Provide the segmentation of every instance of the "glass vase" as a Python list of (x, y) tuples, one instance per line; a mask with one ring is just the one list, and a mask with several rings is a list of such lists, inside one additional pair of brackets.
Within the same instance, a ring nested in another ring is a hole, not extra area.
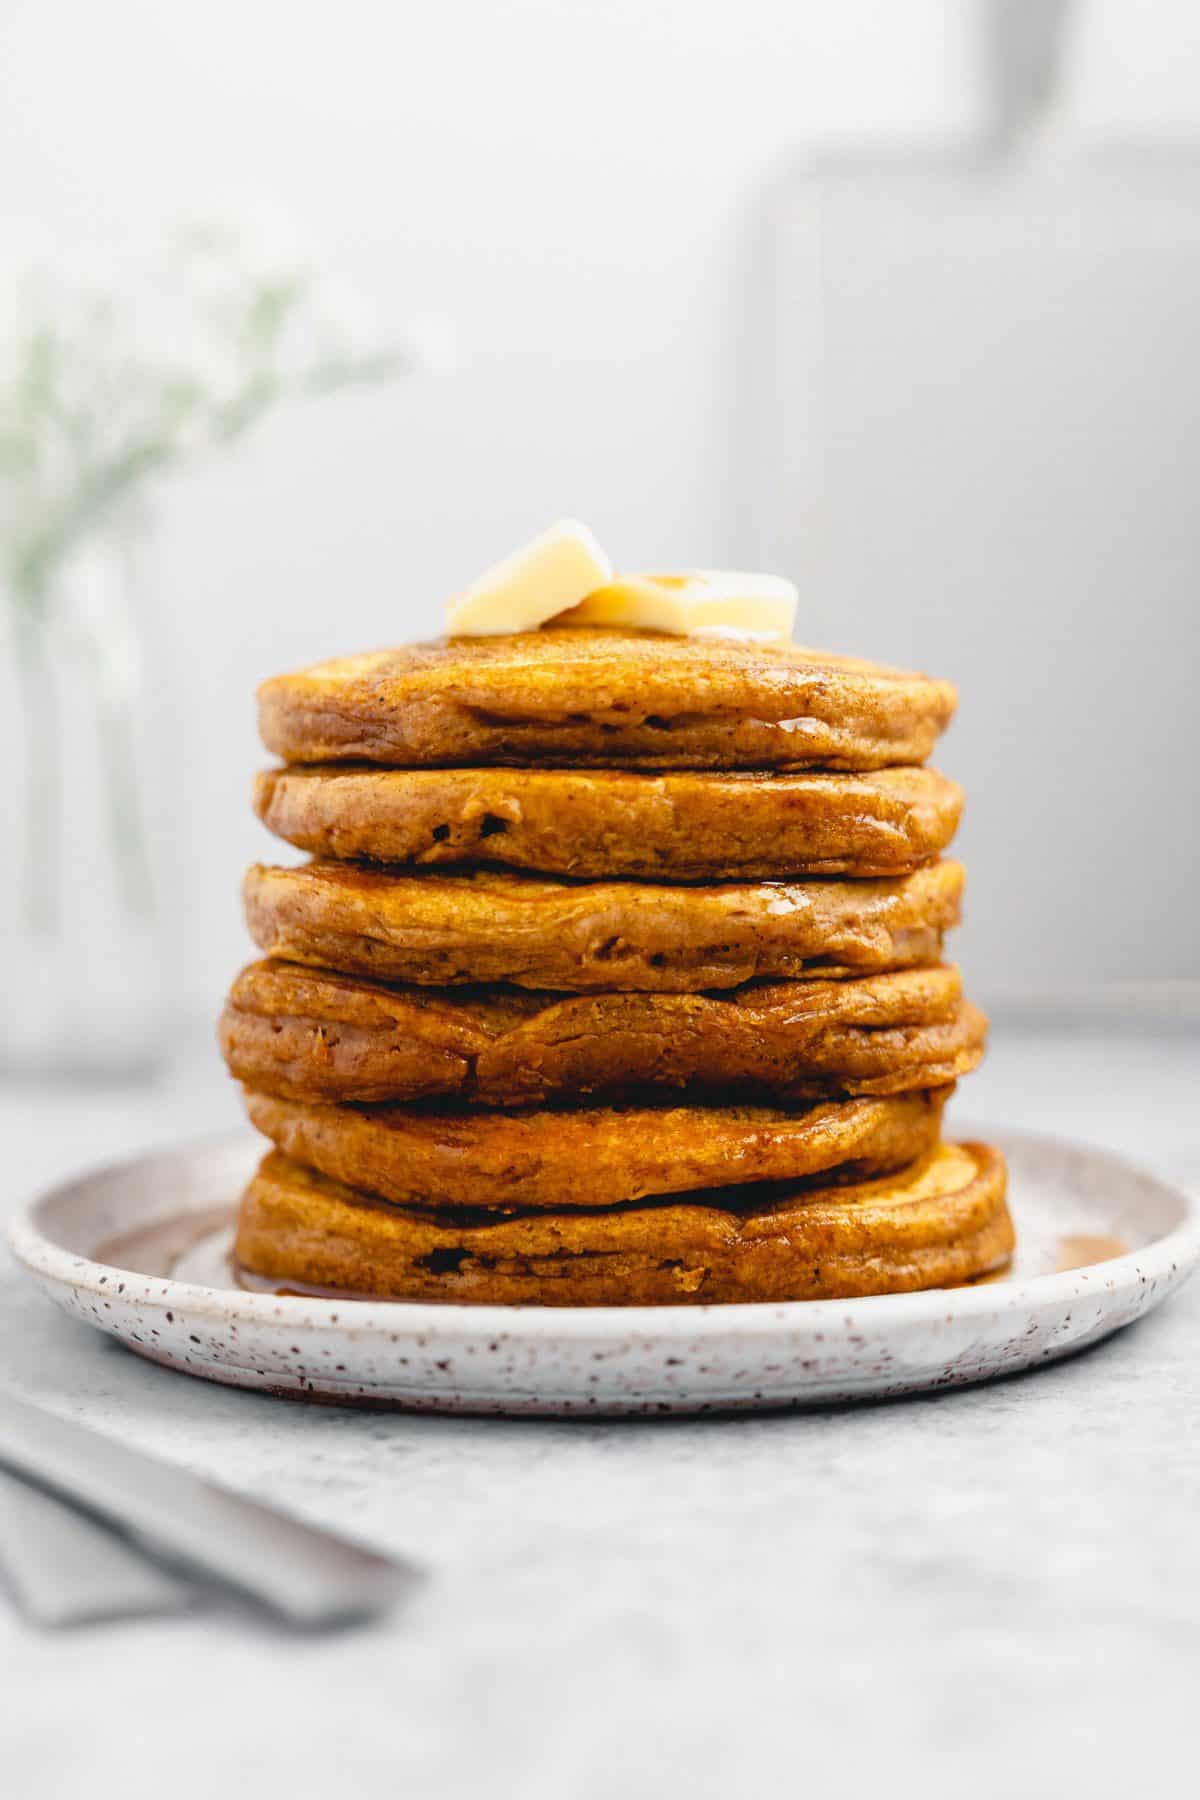
[(154, 735), (139, 613), (139, 533), (130, 528), (85, 544), (36, 588), (11, 582), (0, 593), (0, 750), (3, 756), (3, 829), (9, 879), (0, 885), (5, 1003), (0, 1009), (0, 1059), (7, 1073), (115, 1078), (152, 1072), (162, 1057), (166, 1021), (160, 919), (150, 844)]

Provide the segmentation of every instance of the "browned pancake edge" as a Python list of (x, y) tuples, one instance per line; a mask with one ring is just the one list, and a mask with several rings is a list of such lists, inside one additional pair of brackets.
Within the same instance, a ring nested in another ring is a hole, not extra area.
[(267, 747), (289, 762), (364, 761), (392, 766), (467, 765), (481, 763), (662, 768), (801, 768), (870, 769), (924, 762), (954, 713), (957, 695), (947, 682), (801, 646), (703, 640), (646, 632), (550, 627), (533, 632), (485, 639), (444, 639), (338, 659), (266, 681), (258, 691), (260, 732)]
[(1015, 1241), (1006, 1202), (1006, 1170), (999, 1150), (973, 1143), (940, 1145), (901, 1173), (846, 1187), (808, 1189), (755, 1206), (737, 1194), (598, 1213), (545, 1213), (467, 1224), (374, 1202), (273, 1152), (266, 1157), (243, 1199), (236, 1238), (236, 1259), (254, 1282), (283, 1292), (317, 1290), (401, 1300), (540, 1306), (658, 1305), (806, 1301), (904, 1292), (960, 1283), (1005, 1267)]
[(398, 1102), (441, 1096), (486, 1106), (531, 1105), (574, 1095), (636, 1094), (645, 1089), (798, 1100), (845, 1093), (890, 1093), (951, 1082), (975, 1067), (983, 1055), (987, 1020), (963, 998), (958, 970), (941, 966), (845, 980), (758, 984), (720, 994), (543, 994), (513, 989), (438, 989), (386, 985), (275, 959), (249, 965), (234, 982), (220, 1025), (220, 1045), (233, 1076), (253, 1087), (291, 1099), (361, 1103)]
[(692, 992), (738, 986), (753, 980), (872, 973), (939, 962), (943, 935), (959, 918), (964, 875), (959, 864), (946, 860), (891, 880), (837, 880), (681, 886), (616, 881), (577, 883), (496, 870), (406, 873), (324, 861), (293, 868), (254, 865), (246, 876), (242, 895), (251, 936), (265, 954), (377, 979), (439, 986), (503, 982), (545, 990)]
[(858, 1097), (790, 1109), (745, 1105), (598, 1105), (559, 1110), (487, 1111), (429, 1105), (370, 1108), (320, 1105), (244, 1090), (250, 1122), (293, 1159), (360, 1190), (404, 1206), (499, 1211), (609, 1207), (639, 1199), (731, 1184), (802, 1179), (835, 1172), (844, 1179), (898, 1169), (934, 1147), (949, 1087), (897, 1095)]
[(888, 876), (910, 872), (941, 855), (955, 834), (962, 806), (962, 789), (935, 770), (905, 767), (864, 774), (812, 773), (781, 775), (735, 772), (648, 774), (629, 771), (489, 768), (404, 770), (335, 766), (280, 768), (258, 775), (254, 798), (257, 814), (274, 834), (318, 857), (428, 866), (487, 864), (590, 879), (621, 877), (683, 881), (759, 880), (822, 875)]

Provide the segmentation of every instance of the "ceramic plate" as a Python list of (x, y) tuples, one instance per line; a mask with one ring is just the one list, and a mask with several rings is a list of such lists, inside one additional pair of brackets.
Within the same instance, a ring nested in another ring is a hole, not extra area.
[(263, 1149), (250, 1135), (128, 1162), (59, 1186), (32, 1204), (12, 1231), (14, 1253), (63, 1309), (161, 1364), (219, 1382), (290, 1396), (443, 1411), (561, 1414), (685, 1413), (879, 1397), (980, 1381), (1044, 1363), (1090, 1345), (1141, 1317), (1168, 1296), (1200, 1258), (1200, 1204), (1103, 1151), (991, 1130), (1010, 1160), (1010, 1198), (1021, 1248), (1009, 1276), (966, 1287), (850, 1301), (665, 1308), (535, 1309), (285, 1297), (238, 1288), (228, 1262), (233, 1208)]

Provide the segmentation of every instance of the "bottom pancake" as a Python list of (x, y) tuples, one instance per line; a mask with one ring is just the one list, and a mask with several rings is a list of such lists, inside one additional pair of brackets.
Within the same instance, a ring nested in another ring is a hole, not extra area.
[(282, 1291), (329, 1290), (383, 1299), (556, 1306), (693, 1304), (850, 1298), (958, 1284), (1005, 1266), (1015, 1240), (1005, 1198), (1007, 1170), (998, 1150), (975, 1143), (938, 1146), (903, 1172), (852, 1186), (802, 1188), (765, 1195), (746, 1188), (715, 1189), (688, 1200), (591, 1211), (526, 1213), (483, 1223), (464, 1223), (371, 1200), (274, 1152), (265, 1158), (242, 1201), (234, 1254), (249, 1283)]

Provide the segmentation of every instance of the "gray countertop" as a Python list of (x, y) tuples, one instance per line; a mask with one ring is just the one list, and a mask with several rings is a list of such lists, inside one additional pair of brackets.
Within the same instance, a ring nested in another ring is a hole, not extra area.
[[(1182, 1792), (1200, 1670), (1200, 1282), (1138, 1327), (1074, 1360), (992, 1386), (858, 1408), (698, 1421), (563, 1423), (441, 1419), (311, 1408), (205, 1385), (145, 1364), (62, 1316), (7, 1269), (0, 1278), (0, 1379), (27, 1398), (429, 1565), (432, 1577), (400, 1616), (372, 1630), (313, 1640), (285, 1637), (230, 1613), (39, 1636), (0, 1608), (0, 1770), (23, 1797), (118, 1791), (125, 1799), (222, 1793), (565, 1797), (764, 1794), (779, 1785), (820, 1795)], [(1200, 1039), (1187, 1033), (1007, 1029), (957, 1105), (962, 1114), (1109, 1144), (1169, 1177), (1200, 1184)], [(236, 1101), (199, 1050), (153, 1090), (0, 1089), (7, 1205), (68, 1169), (235, 1123)]]

